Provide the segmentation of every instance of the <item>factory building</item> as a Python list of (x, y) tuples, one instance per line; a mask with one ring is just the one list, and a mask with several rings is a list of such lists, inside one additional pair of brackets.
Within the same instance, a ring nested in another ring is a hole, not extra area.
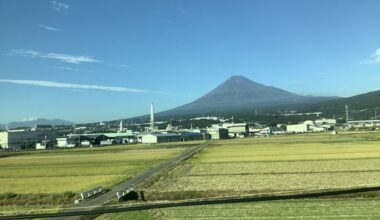
[(221, 127), (227, 129), (228, 129), (228, 133), (229, 137), (244, 137), (248, 136), (249, 132), (249, 127), (247, 123), (223, 123)]
[(188, 141), (203, 140), (207, 140), (211, 139), (211, 138), (210, 134), (205, 133), (193, 132), (183, 132), (185, 133), (180, 133), (181, 139), (181, 141)]
[(217, 127), (209, 127), (211, 128), (207, 128), (207, 132), (211, 137), (211, 139), (227, 139), (229, 137), (228, 134), (228, 129)]
[(321, 118), (323, 119), (318, 119), (314, 121), (314, 124), (321, 124), (319, 125), (326, 124), (335, 125), (336, 123), (336, 119), (329, 119)]
[(286, 127), (287, 131), (285, 132), (290, 133), (303, 133), (308, 132), (309, 126), (308, 124), (304, 123), (305, 124), (288, 125)]
[(49, 130), (45, 129), (41, 130), (35, 129), (22, 129), (18, 130), (12, 130), (4, 131), (0, 132), (0, 148), (5, 149), (15, 150), (28, 149), (34, 149), (39, 142), (38, 148), (43, 148), (42, 144), (48, 147), (53, 146), (58, 136), (58, 132), (54, 130)]
[(352, 127), (357, 127), (355, 128), (362, 127), (373, 127), (380, 126), (380, 120), (358, 120), (354, 121), (348, 121), (349, 126)]
[(55, 146), (60, 147), (75, 147), (76, 143), (75, 145), (75, 140), (68, 138), (64, 137), (62, 138), (56, 138), (57, 142), (57, 145)]
[(127, 132), (105, 133), (101, 133), (79, 134), (69, 134), (68, 137), (69, 139), (76, 140), (81, 146), (100, 145), (122, 144), (131, 143), (136, 143), (136, 136), (133, 132), (127, 131)]
[(157, 133), (153, 133), (144, 135), (140, 136), (142, 144), (143, 143), (158, 143), (173, 142), (177, 142), (181, 140), (181, 136), (177, 134), (173, 134), (171, 133), (167, 134)]

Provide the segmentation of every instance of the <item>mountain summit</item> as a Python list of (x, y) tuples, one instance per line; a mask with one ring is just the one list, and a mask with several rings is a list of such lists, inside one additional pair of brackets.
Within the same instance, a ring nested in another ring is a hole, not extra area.
[(261, 84), (253, 81), (243, 76), (231, 76), (230, 78), (205, 95), (192, 102), (170, 110), (161, 113), (160, 115), (168, 115), (191, 114), (214, 112), (223, 112), (251, 110), (255, 108), (277, 106), (287, 104), (309, 103), (313, 102), (326, 100), (332, 98), (324, 97), (320, 97), (304, 96), (296, 94), (274, 87)]
[(302, 97), (298, 95), (288, 92), (284, 90), (269, 86), (266, 86), (250, 80), (243, 76), (232, 76), (223, 83), (207, 94), (199, 99), (195, 101), (195, 102), (214, 103), (218, 103), (222, 105), (233, 103), (247, 104), (268, 103), (280, 101), (282, 102), (285, 101), (296, 100)]

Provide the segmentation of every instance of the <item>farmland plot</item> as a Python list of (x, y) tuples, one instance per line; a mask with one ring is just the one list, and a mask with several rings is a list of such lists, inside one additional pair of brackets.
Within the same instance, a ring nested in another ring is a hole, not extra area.
[(128, 146), (123, 150), (122, 146), (111, 149), (104, 148), (90, 149), (76, 149), (64, 151), (37, 152), (33, 152), (29, 154), (11, 156), (0, 158), (0, 211), (2, 215), (8, 212), (23, 212), (27, 210), (38, 210), (43, 213), (46, 206), (53, 210), (68, 204), (73, 204), (73, 200), (80, 194), (78, 193), (100, 185), (106, 189), (124, 181), (143, 171), (160, 163), (180, 153), (185, 148), (177, 147), (171, 147), (160, 149), (160, 144), (155, 147), (143, 148), (136, 145), (136, 150)]
[[(371, 137), (366, 134), (354, 134), (355, 139), (348, 135), (307, 135), (278, 137), (263, 139), (256, 139), (250, 138), (237, 140), (219, 141), (207, 148), (167, 176), (147, 187), (147, 194), (152, 196), (152, 199), (175, 199), (177, 193), (177, 199), (195, 198), (222, 195), (256, 194), (260, 193), (271, 194), (290, 192), (301, 192), (315, 190), (348, 188), (364, 186), (380, 186), (380, 141), (376, 141), (380, 133), (373, 133)], [(331, 143), (326, 142), (327, 138)], [(292, 137), (295, 141), (291, 142)]]

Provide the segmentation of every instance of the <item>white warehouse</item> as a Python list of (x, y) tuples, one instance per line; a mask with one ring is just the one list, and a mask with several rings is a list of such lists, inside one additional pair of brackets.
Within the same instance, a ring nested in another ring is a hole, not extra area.
[(298, 124), (294, 125), (288, 125), (286, 126), (287, 130), (286, 132), (289, 133), (301, 133), (308, 132), (309, 126), (308, 124)]
[(49, 141), (53, 141), (57, 138), (58, 134), (56, 131), (52, 130), (39, 130), (25, 129), (22, 129), (18, 130), (12, 130), (0, 132), (0, 148), (6, 149), (21, 150), (19, 149), (35, 148), (37, 143), (39, 143), (43, 141), (46, 143)]

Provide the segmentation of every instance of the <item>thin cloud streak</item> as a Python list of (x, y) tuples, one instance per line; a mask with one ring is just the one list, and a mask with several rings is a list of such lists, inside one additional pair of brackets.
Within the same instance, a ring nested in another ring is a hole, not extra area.
[(360, 64), (379, 64), (380, 62), (380, 48), (378, 48), (370, 57), (369, 59), (365, 60), (360, 62)]
[(55, 1), (53, 0), (52, 2), (51, 0), (52, 8), (58, 12), (62, 12), (67, 13), (68, 8), (69, 10), (69, 5), (66, 4), (61, 2)]
[(17, 84), (24, 85), (28, 85), (45, 87), (64, 88), (76, 89), (93, 90), (99, 90), (117, 92), (130, 92), (135, 93), (150, 92), (143, 90), (130, 88), (122, 87), (105, 86), (95, 85), (77, 84), (48, 81), (32, 80), (18, 80), (0, 79), (0, 82), (5, 83)]
[(38, 26), (44, 29), (51, 31), (62, 32), (62, 30), (60, 29), (45, 25), (41, 24), (38, 24)]
[(7, 53), (7, 55), (14, 56), (21, 56), (26, 57), (41, 58), (54, 59), (63, 62), (75, 64), (79, 64), (83, 62), (86, 63), (98, 63), (102, 62), (98, 60), (89, 56), (83, 56), (85, 55), (80, 56), (58, 53), (43, 53), (38, 51), (30, 50), (17, 49), (13, 49), (10, 53)]

